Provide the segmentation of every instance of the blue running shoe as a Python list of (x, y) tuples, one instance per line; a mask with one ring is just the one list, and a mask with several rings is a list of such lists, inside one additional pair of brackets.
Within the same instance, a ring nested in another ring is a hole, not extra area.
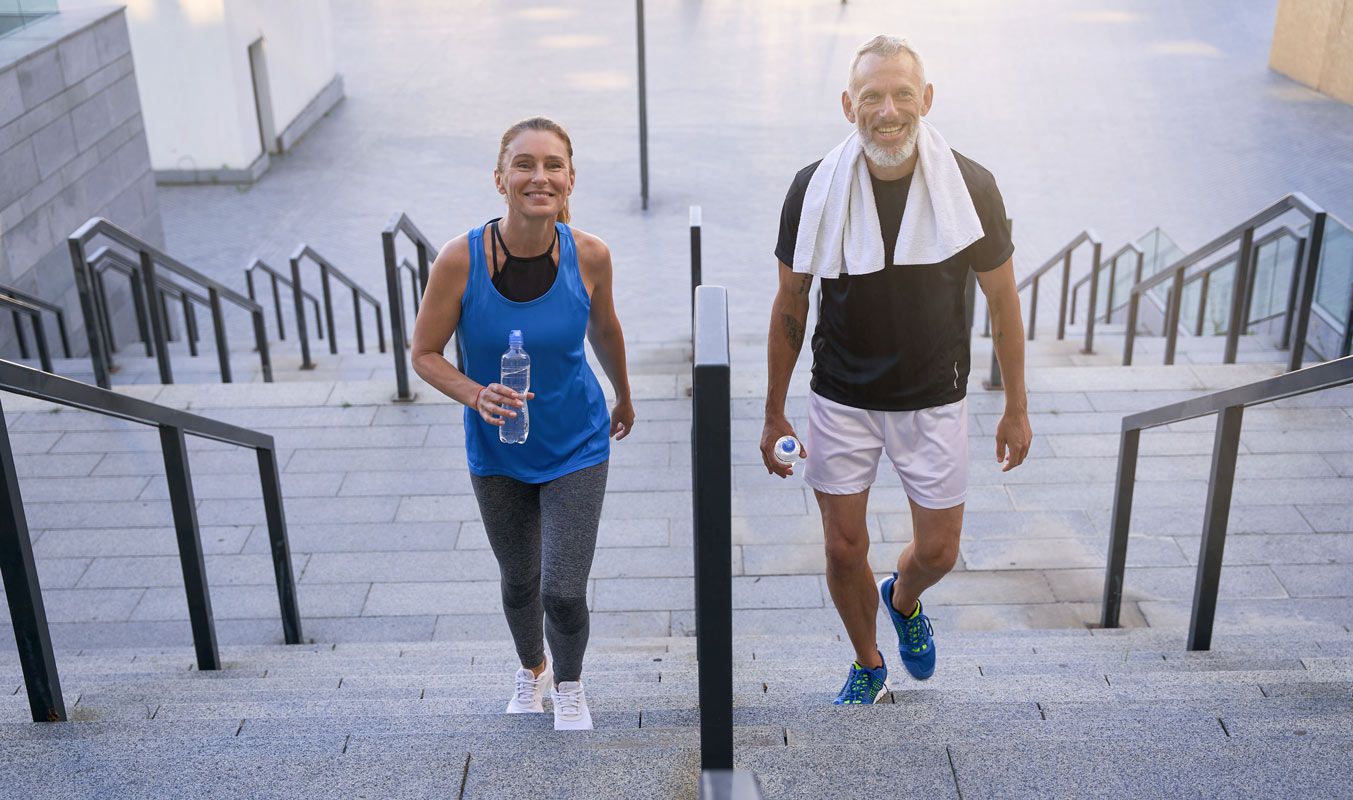
[(931, 624), (918, 602), (917, 612), (914, 617), (907, 619), (893, 607), (891, 600), (893, 587), (897, 577), (896, 571), (891, 577), (883, 579), (879, 585), (881, 599), (888, 611), (899, 639), (899, 655), (905, 667), (911, 676), (918, 680), (925, 680), (933, 675), (935, 664), (935, 651)]
[(875, 703), (878, 695), (885, 687), (887, 672), (886, 662), (873, 669), (863, 667), (857, 662), (852, 662), (850, 674), (845, 684), (834, 700), (833, 705), (871, 704)]

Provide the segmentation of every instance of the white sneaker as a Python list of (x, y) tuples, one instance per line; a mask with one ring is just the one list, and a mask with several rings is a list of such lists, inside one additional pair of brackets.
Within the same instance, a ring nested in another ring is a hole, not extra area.
[(592, 730), (593, 725), (581, 682), (561, 682), (557, 689), (550, 690), (554, 707), (554, 730)]
[(531, 670), (524, 668), (519, 669), (515, 678), (515, 691), (506, 708), (507, 714), (532, 713), (544, 713), (543, 700), (546, 688), (553, 685), (553, 672), (548, 663), (538, 678), (534, 676)]

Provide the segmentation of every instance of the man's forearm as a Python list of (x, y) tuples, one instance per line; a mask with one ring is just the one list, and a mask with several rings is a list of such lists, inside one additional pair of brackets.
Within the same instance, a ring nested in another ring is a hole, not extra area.
[(1017, 294), (1012, 298), (1003, 300), (999, 305), (992, 308), (992, 329), (991, 336), (996, 357), (1000, 367), (1007, 409), (1027, 410), (1024, 362), (1024, 332)]
[(768, 384), (765, 409), (767, 416), (783, 416), (786, 397), (794, 366), (801, 350), (805, 333), (807, 310), (806, 295), (803, 303), (789, 303), (778, 297), (773, 305), (768, 338)]

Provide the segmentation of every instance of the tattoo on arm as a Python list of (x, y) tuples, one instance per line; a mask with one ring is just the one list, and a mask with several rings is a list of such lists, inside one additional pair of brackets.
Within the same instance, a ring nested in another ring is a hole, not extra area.
[(1004, 331), (996, 331), (993, 335), (993, 343), (998, 343), (1002, 341), (1004, 337)]
[(782, 315), (782, 322), (785, 332), (785, 336), (792, 348), (796, 351), (801, 348), (803, 340), (804, 332), (802, 323), (794, 316), (786, 313)]
[(812, 276), (811, 274), (806, 274), (802, 276), (797, 288), (800, 295), (804, 295), (808, 294), (811, 288)]

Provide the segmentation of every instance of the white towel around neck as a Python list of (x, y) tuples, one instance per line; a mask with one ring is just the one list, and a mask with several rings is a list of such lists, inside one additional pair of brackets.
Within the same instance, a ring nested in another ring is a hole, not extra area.
[[(834, 279), (843, 271), (853, 276), (882, 270), (885, 264), (884, 244), (867, 165), (858, 132), (853, 132), (821, 161), (806, 190), (795, 247), (793, 271)], [(922, 118), (917, 139), (917, 159), (893, 256), (894, 265), (926, 265), (944, 262), (981, 238), (984, 230), (952, 151), (934, 126)]]

